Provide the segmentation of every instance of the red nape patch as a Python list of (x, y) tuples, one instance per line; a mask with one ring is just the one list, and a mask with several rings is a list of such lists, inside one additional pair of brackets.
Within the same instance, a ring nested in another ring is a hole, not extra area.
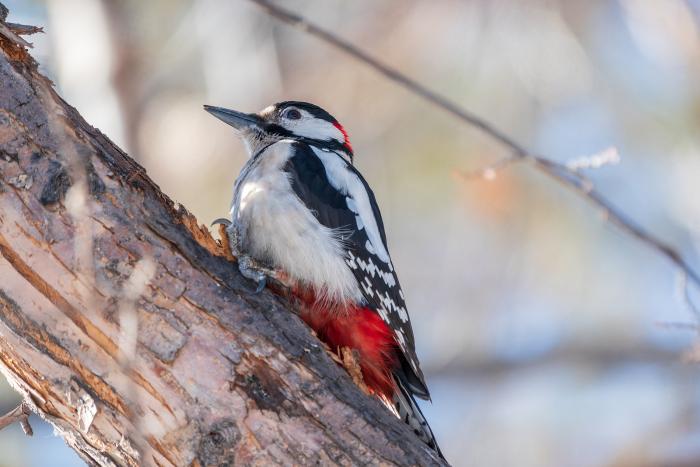
[(334, 126), (343, 134), (344, 140), (344, 146), (352, 155), (353, 151), (353, 150), (347, 133), (343, 126), (338, 122), (336, 122), (338, 121), (334, 122)]
[(340, 355), (340, 348), (345, 347), (358, 351), (359, 357), (359, 363), (365, 384), (372, 392), (386, 396), (390, 400), (396, 389), (391, 373), (398, 364), (396, 352), (398, 348), (392, 331), (376, 312), (368, 308), (360, 307), (352, 307), (346, 310), (338, 310), (333, 307), (326, 307), (319, 304), (315, 304), (302, 310), (301, 317), (331, 349)]

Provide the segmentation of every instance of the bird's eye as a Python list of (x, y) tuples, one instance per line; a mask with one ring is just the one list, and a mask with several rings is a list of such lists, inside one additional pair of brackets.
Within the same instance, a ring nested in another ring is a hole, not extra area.
[(285, 118), (292, 120), (300, 119), (301, 117), (301, 112), (296, 109), (290, 109), (284, 114)]

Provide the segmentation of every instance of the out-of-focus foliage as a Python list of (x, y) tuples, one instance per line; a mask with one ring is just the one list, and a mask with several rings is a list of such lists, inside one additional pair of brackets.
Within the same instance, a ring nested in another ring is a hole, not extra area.
[[(246, 156), (230, 129), (201, 111), (204, 103), (252, 111), (282, 99), (309, 100), (330, 110), (350, 132), (358, 166), (373, 187), (382, 207), (392, 255), (406, 292), (418, 346), (435, 402), (423, 406), (447, 457), (457, 466), (627, 466), (700, 464), (700, 390), (698, 365), (681, 363), (682, 354), (692, 346), (695, 333), (662, 324), (693, 321), (676, 292), (675, 272), (668, 263), (610, 226), (584, 202), (523, 166), (501, 173), (493, 181), (463, 181), (454, 172), (476, 168), (504, 155), (496, 144), (343, 55), (294, 29), (279, 25), (244, 0), (99, 1), (95, 0), (15, 0), (7, 2), (15, 22), (45, 25), (46, 35), (33, 37), (35, 54), (64, 97), (88, 119), (138, 159), (167, 194), (194, 212), (203, 224), (227, 214), (232, 183)], [(700, 235), (700, 3), (685, 0), (547, 1), (290, 0), (284, 3), (498, 125), (526, 145), (560, 162), (617, 147), (622, 162), (588, 173), (598, 186), (632, 217), (681, 248), (698, 265)], [(3, 431), (0, 435), (0, 466), (48, 465), (35, 454), (59, 442), (45, 434), (29, 439)], [(79, 461), (66, 448), (50, 465), (76, 465)], [(5, 391), (1, 406), (8, 411), (17, 398)]]

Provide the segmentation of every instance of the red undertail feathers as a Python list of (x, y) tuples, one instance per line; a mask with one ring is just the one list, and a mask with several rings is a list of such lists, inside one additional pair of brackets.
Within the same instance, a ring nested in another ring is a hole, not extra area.
[(398, 364), (396, 354), (398, 347), (392, 331), (376, 312), (369, 308), (358, 306), (353, 306), (341, 308), (308, 301), (308, 297), (302, 297), (305, 304), (301, 314), (302, 318), (332, 350), (339, 354), (341, 348), (345, 347), (355, 350), (358, 354), (360, 366), (365, 385), (373, 392), (385, 396), (390, 400), (396, 390), (396, 386), (391, 372)]

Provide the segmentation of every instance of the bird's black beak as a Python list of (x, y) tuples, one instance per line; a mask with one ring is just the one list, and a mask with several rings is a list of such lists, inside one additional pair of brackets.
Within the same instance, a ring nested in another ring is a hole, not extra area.
[(249, 114), (214, 106), (204, 105), (204, 109), (211, 114), (222, 121), (240, 131), (243, 131), (247, 129), (261, 129), (263, 122), (262, 118), (255, 114)]

